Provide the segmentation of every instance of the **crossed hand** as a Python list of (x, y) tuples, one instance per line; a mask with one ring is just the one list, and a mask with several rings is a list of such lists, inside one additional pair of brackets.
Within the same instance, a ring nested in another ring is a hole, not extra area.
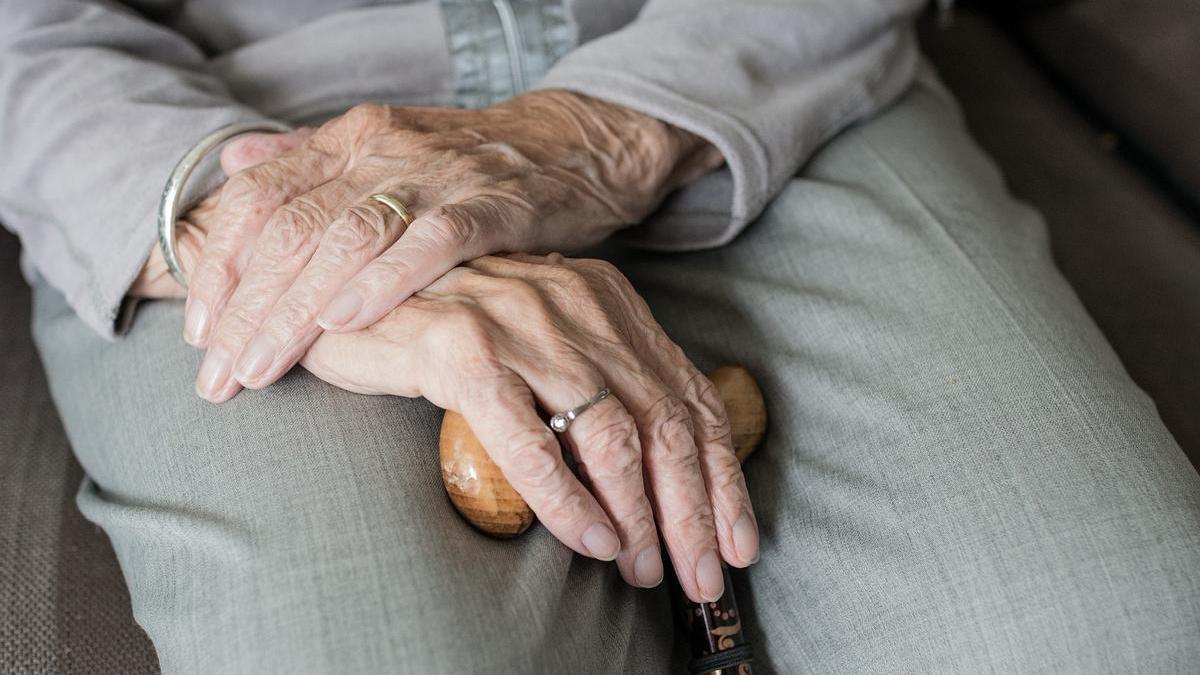
[[(702, 139), (628, 109), (561, 91), (544, 91), (478, 111), (361, 105), (319, 128), (278, 135), (247, 135), (227, 145), (220, 160), (230, 180), (180, 220), (177, 239), (181, 262), (192, 273), (185, 313), (185, 340), (207, 350), (197, 378), (197, 393), (214, 403), (230, 399), (244, 387), (265, 388), (298, 363), (331, 384), (362, 393), (418, 396), (462, 413), (497, 465), (550, 531), (575, 552), (616, 563), (628, 583), (649, 588), (662, 580), (661, 533), (685, 593), (695, 601), (712, 601), (724, 592), (720, 560), (743, 568), (758, 559), (759, 534), (721, 400), (710, 382), (668, 337), (624, 276), (606, 262), (527, 253), (583, 248), (646, 216), (667, 192), (719, 164), (721, 156)], [(581, 469), (577, 478), (562, 459), (558, 438), (538, 412), (572, 409), (606, 387), (613, 393), (578, 418), (561, 436)], [(137, 297), (181, 297), (156, 251), (130, 292)], [(368, 195), (383, 192), (398, 198), (416, 218), (410, 224)]]

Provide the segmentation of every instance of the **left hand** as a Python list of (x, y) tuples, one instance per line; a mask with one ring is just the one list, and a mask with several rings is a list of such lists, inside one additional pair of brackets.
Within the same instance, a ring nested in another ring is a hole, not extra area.
[[(719, 154), (701, 139), (632, 110), (563, 91), (537, 91), (480, 111), (360, 105), (322, 127), (297, 149), (233, 175), (222, 189), (206, 245), (191, 280), (185, 317), (185, 340), (208, 350), (197, 377), (197, 392), (217, 403), (238, 393), (234, 383), (257, 389), (271, 384), (296, 363), (323, 330), (354, 331), (370, 325), (462, 261), (493, 252), (578, 250), (647, 215), (670, 190), (721, 163)], [(410, 225), (368, 196), (381, 191), (397, 196), (416, 217)]]

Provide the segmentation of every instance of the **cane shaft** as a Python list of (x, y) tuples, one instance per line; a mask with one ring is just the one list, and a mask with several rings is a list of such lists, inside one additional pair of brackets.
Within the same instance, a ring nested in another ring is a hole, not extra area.
[(723, 565), (725, 591), (721, 598), (714, 602), (704, 603), (685, 602), (685, 607), (692, 659), (688, 670), (694, 675), (752, 675), (752, 653), (743, 635), (743, 618), (737, 604), (729, 568)]

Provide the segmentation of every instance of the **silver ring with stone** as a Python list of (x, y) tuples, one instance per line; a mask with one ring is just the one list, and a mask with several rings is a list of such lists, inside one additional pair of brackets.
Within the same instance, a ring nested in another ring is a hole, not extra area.
[(564, 412), (558, 413), (552, 416), (549, 421), (549, 426), (556, 432), (561, 433), (565, 432), (570, 425), (577, 417), (590, 408), (610, 395), (610, 390), (607, 388), (602, 388), (596, 395), (584, 403)]
[(278, 122), (266, 120), (231, 124), (213, 131), (193, 145), (175, 166), (161, 194), (158, 212), (158, 241), (165, 263), (173, 278), (185, 289), (188, 284), (187, 276), (180, 264), (175, 246), (175, 227), (184, 185), (200, 161), (216, 147), (238, 135), (254, 132), (284, 133), (292, 130), (291, 126)]

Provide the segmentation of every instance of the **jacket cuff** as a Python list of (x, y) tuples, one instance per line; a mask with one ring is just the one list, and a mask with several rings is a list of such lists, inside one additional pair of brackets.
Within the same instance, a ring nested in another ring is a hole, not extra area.
[(769, 159), (762, 143), (744, 123), (722, 112), (696, 103), (668, 89), (628, 73), (560, 63), (535, 87), (564, 89), (620, 105), (666, 122), (703, 138), (714, 145), (725, 158), (725, 167), (707, 175), (675, 192), (643, 223), (624, 231), (622, 238), (643, 247), (664, 250), (691, 250), (715, 247), (729, 243), (746, 224), (760, 213), (771, 195)]
[[(81, 319), (103, 337), (112, 340), (124, 334), (132, 324), (138, 300), (127, 296), (130, 287), (141, 272), (153, 248), (157, 245), (158, 227), (158, 193), (154, 195), (153, 206), (148, 210), (134, 215), (122, 241), (105, 254), (103, 262), (98, 260), (92, 275), (83, 277), (64, 290), (64, 295)], [(224, 181), (224, 175), (219, 166), (219, 147), (208, 154), (197, 167), (187, 182), (181, 201), (180, 213), (184, 213)], [(179, 156), (157, 168), (161, 171), (161, 184), (157, 179), (151, 184), (159, 186), (165, 185), (175, 161), (187, 151), (190, 145), (181, 151)], [(250, 115), (242, 115), (216, 125), (214, 129), (231, 123), (265, 121), (266, 118)], [(203, 133), (196, 136), (196, 141), (208, 134), (213, 129), (205, 129)]]

